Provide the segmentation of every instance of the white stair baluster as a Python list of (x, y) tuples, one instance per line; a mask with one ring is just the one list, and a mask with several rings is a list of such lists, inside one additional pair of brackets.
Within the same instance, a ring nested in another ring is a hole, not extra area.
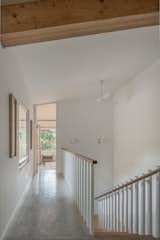
[(81, 213), (81, 160), (79, 157), (79, 209)]
[(131, 186), (128, 186), (127, 190), (128, 198), (128, 208), (127, 206), (128, 210), (128, 233), (131, 233)]
[(131, 233), (132, 233), (132, 228), (133, 222), (132, 224), (133, 214), (133, 192), (132, 185), (131, 185), (129, 186), (128, 187), (128, 232)]
[(90, 216), (90, 221), (89, 221), (90, 223), (89, 228), (90, 234), (93, 234), (94, 228), (93, 230), (94, 226), (93, 220), (94, 218), (94, 184), (93, 186), (94, 180), (94, 171), (93, 164), (91, 163), (89, 164), (89, 168), (90, 172), (89, 170), (90, 182), (90, 195), (89, 193), (90, 199), (90, 213), (89, 218)]
[(150, 177), (145, 179), (145, 234), (148, 235), (152, 235), (152, 190), (151, 179)]
[(114, 192), (112, 192), (111, 197), (111, 202), (112, 210), (111, 217), (111, 221), (112, 231), (114, 231)]
[[(86, 190), (86, 209), (85, 214), (86, 218), (85, 216), (86, 220), (86, 224), (88, 227), (88, 170), (87, 165), (88, 167), (88, 163), (86, 160), (85, 166), (85, 170), (86, 178), (85, 176), (86, 180), (86, 188), (85, 186)], [(98, 209), (98, 202), (97, 204), (97, 211)]]
[(115, 213), (115, 218), (114, 225), (115, 233), (117, 230), (117, 192), (115, 192), (115, 199), (114, 203)]
[(115, 194), (115, 230), (117, 233), (118, 229), (118, 191), (116, 191)]
[(127, 208), (128, 204), (128, 200), (127, 187), (125, 187), (124, 190), (124, 219), (123, 220), (124, 232), (127, 232), (128, 230), (128, 206)]
[(82, 194), (83, 192), (82, 197), (82, 209), (83, 207), (82, 212), (83, 217), (85, 220), (85, 160), (83, 159), (82, 161), (83, 165), (82, 178), (83, 182), (82, 189)]
[(119, 189), (116, 193), (116, 232), (120, 231), (119, 230)]
[(154, 237), (159, 238), (160, 238), (160, 173), (155, 174), (152, 178), (152, 233)]
[(80, 191), (79, 187), (80, 183), (79, 185), (80, 178), (79, 171), (79, 159), (77, 156), (77, 187), (78, 185), (77, 194), (77, 207), (79, 210), (79, 191)]
[(137, 182), (133, 184), (133, 234), (138, 234), (138, 211), (139, 203), (138, 205), (139, 200), (138, 195), (138, 182)]
[(107, 196), (105, 196), (105, 230), (107, 230), (108, 220), (108, 207)]
[(120, 232), (121, 230), (121, 226), (120, 213), (121, 213), (120, 209), (121, 205), (120, 204), (121, 190), (119, 190), (118, 193), (118, 207), (117, 205), (118, 211), (118, 227), (117, 231)]
[(120, 194), (120, 232), (124, 232), (123, 226), (124, 212), (124, 190), (122, 187)]
[(104, 231), (104, 201), (102, 197), (101, 202), (101, 212), (102, 224), (102, 228)]
[(114, 219), (114, 226), (113, 224), (114, 228), (114, 231), (116, 231), (116, 192), (114, 192), (114, 206), (113, 204), (114, 210), (114, 217), (113, 215)]
[(100, 229), (103, 229), (103, 202), (101, 198), (100, 203)]
[(85, 191), (85, 207), (84, 212), (86, 225), (87, 223), (87, 195), (88, 197), (87, 192), (87, 161), (85, 161), (84, 171), (85, 173), (84, 172), (85, 178), (85, 187), (84, 185)]
[(145, 186), (144, 181), (146, 180), (141, 180), (139, 183), (139, 225), (138, 229), (139, 228), (138, 232), (140, 235), (144, 235), (145, 233)]
[(131, 186), (131, 233), (133, 233), (133, 183)]
[(116, 192), (113, 192), (113, 210), (112, 208), (113, 212), (113, 231), (116, 231)]
[(77, 157), (75, 157), (76, 161), (76, 174), (77, 172), (76, 181), (76, 186), (77, 190), (75, 191), (77, 191), (76, 196), (76, 204), (78, 207), (78, 189), (79, 191), (78, 186), (78, 161)]
[(90, 168), (90, 164), (88, 164), (88, 185), (89, 189), (88, 196), (89, 201), (88, 204), (88, 226), (90, 230), (91, 224), (91, 198), (90, 200), (91, 194), (91, 177), (90, 176), (91, 172)]
[(102, 205), (101, 206), (102, 208), (101, 209), (102, 223), (102, 228), (104, 231), (104, 199), (102, 199), (101, 202)]
[(103, 197), (101, 200), (101, 229), (104, 229), (104, 216), (103, 203)]
[(74, 157), (75, 171), (75, 202), (77, 205), (77, 162), (75, 156)]
[(112, 231), (112, 194), (109, 194), (109, 231)]
[(107, 221), (106, 230), (109, 231), (110, 229), (110, 198), (108, 194), (107, 197)]
[(101, 225), (100, 227), (101, 223), (100, 225), (101, 221), (101, 217), (100, 213), (101, 215), (100, 204), (100, 199), (99, 201), (98, 199), (97, 204), (98, 218), (98, 229), (100, 229)]
[(83, 209), (82, 210), (83, 206), (82, 207), (83, 202), (82, 204), (83, 198), (83, 174), (82, 176), (83, 168), (83, 163), (81, 157), (80, 159), (80, 176), (81, 180), (80, 183), (81, 181), (80, 188), (80, 207), (81, 217), (82, 215), (82, 211)]
[(103, 203), (103, 213), (104, 211), (103, 220), (104, 218), (103, 222), (104, 220), (103, 227), (105, 230), (106, 222), (106, 198), (104, 196)]

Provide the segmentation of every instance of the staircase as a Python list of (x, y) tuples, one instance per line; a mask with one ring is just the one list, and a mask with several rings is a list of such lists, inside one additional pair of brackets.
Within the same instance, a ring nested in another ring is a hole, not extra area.
[(116, 187), (110, 191), (105, 193), (100, 196), (96, 197), (96, 201), (97, 213), (95, 216), (95, 236), (102, 237), (115, 237), (113, 236), (123, 237), (123, 239), (160, 239), (160, 168), (155, 170), (136, 178), (132, 181), (120, 186)]
[(108, 239), (160, 239), (160, 168), (158, 168), (120, 186), (115, 187), (110, 191), (98, 196), (94, 200), (94, 167), (98, 162), (95, 160), (69, 150), (65, 148), (62, 148), (63, 152), (64, 170), (64, 178), (68, 185), (76, 205), (82, 217), (82, 219), (89, 231), (90, 235), (96, 237), (97, 239), (101, 238)]

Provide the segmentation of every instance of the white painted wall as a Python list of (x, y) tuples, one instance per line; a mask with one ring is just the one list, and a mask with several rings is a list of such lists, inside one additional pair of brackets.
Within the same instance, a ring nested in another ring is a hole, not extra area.
[(119, 184), (137, 175), (140, 175), (147, 170), (154, 168), (158, 165), (160, 165), (160, 59), (143, 72), (136, 77), (126, 85), (117, 91), (115, 95), (114, 103), (114, 185)]
[[(98, 163), (95, 167), (95, 195), (103, 192), (112, 186), (112, 146), (113, 138), (112, 140), (113, 130), (112, 126), (113, 122), (113, 107), (111, 101), (101, 104), (97, 103), (95, 98), (91, 100), (78, 101), (70, 102), (72, 101), (58, 103), (57, 106), (57, 157), (58, 159), (57, 164), (58, 172), (63, 172), (63, 168), (62, 155), (61, 147), (66, 147), (74, 151), (78, 152), (87, 156), (98, 160)], [(97, 144), (97, 138), (100, 137), (104, 138), (104, 142), (101, 144)]]
[(18, 158), (12, 159), (9, 158), (9, 98), (8, 100), (9, 93), (13, 93), (19, 101), (22, 101), (28, 108), (32, 107), (29, 101), (29, 97), (27, 94), (27, 90), (25, 85), (24, 85), (22, 72), (20, 70), (20, 66), (16, 64), (16, 59), (12, 51), (12, 48), (8, 49), (2, 49), (0, 46), (0, 239), (15, 210), (22, 198), (31, 180), (31, 165), (32, 161), (20, 170), (18, 167)]

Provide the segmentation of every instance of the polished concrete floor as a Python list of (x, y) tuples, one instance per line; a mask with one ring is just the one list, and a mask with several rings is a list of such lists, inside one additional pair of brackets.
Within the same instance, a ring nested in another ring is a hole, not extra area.
[[(40, 167), (40, 171), (39, 175), (35, 178), (29, 191), (24, 202), (18, 212), (11, 226), (6, 235), (4, 240), (94, 240), (89, 235), (85, 226), (72, 200), (67, 187), (65, 183), (63, 178), (57, 177), (55, 168), (49, 165), (43, 166), (45, 167)], [(125, 238), (107, 238), (109, 240), (114, 239), (121, 240)]]
[(30, 190), (27, 196), (6, 236), (4, 240), (40, 240), (73, 239), (90, 239), (89, 235), (75, 206), (72, 200), (67, 187), (63, 179), (63, 178), (56, 177), (56, 173), (54, 169), (53, 170), (41, 169), (39, 175), (35, 178), (33, 182)]

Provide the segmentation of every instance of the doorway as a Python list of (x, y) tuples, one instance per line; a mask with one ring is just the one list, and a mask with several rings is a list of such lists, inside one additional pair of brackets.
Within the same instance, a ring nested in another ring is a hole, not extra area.
[(42, 170), (51, 170), (56, 172), (56, 103), (49, 103), (47, 104), (40, 104), (35, 106), (35, 143), (36, 141), (35, 148), (35, 174)]

